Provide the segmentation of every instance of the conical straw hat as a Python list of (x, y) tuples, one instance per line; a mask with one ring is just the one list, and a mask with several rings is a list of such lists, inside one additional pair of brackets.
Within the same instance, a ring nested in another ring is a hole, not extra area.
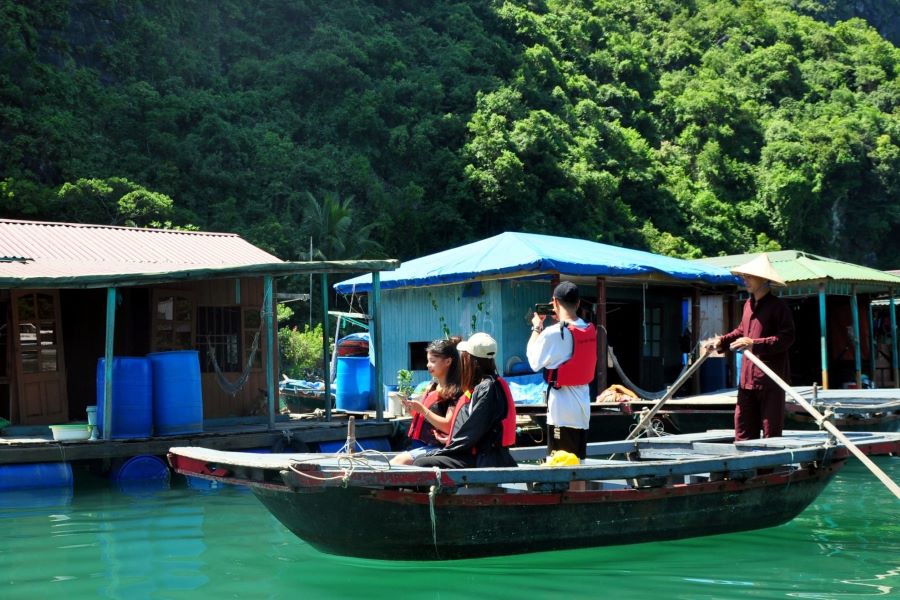
[(766, 254), (762, 253), (753, 259), (743, 264), (731, 269), (731, 273), (738, 275), (749, 275), (759, 277), (768, 280), (773, 284), (780, 286), (786, 286), (785, 282), (781, 276), (775, 270)]

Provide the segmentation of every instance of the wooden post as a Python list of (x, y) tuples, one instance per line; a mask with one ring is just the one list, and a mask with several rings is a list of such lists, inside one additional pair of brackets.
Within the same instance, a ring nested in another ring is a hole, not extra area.
[(607, 294), (605, 278), (596, 277), (596, 285), (597, 305), (595, 319), (598, 331), (597, 389), (598, 394), (608, 387), (608, 341), (607, 318)]
[(107, 292), (106, 319), (105, 360), (103, 403), (103, 426), (102, 434), (104, 440), (110, 440), (111, 436), (113, 420), (112, 394), (113, 386), (113, 369), (116, 301), (117, 292), (115, 287), (108, 287)]
[(331, 408), (331, 386), (330, 361), (328, 337), (328, 309), (329, 305), (328, 298), (328, 278), (327, 273), (322, 272), (321, 277), (322, 317), (323, 327), (323, 361), (324, 397), (326, 421), (330, 421), (332, 413)]
[(819, 300), (820, 334), (820, 362), (822, 378), (822, 389), (829, 389), (828, 372), (827, 326), (826, 319), (826, 309), (825, 288), (825, 284), (819, 284), (819, 289), (818, 296)]
[(852, 289), (851, 301), (852, 321), (854, 337), (854, 350), (855, 372), (855, 377), (857, 389), (862, 389), (861, 376), (861, 348), (860, 329), (858, 303), (856, 290), (856, 286), (853, 284)]
[[(695, 287), (692, 293), (691, 318), (692, 319), (691, 338), (691, 344), (692, 350), (697, 347), (699, 341), (700, 331), (700, 289)], [(691, 383), (692, 393), (696, 395), (700, 393), (700, 376), (699, 369), (694, 371)]]
[(273, 277), (266, 274), (263, 279), (264, 286), (263, 299), (263, 316), (266, 335), (266, 389), (268, 413), (268, 430), (274, 429), (276, 408), (275, 399), (275, 388), (277, 381), (278, 358), (275, 354), (274, 331), (274, 325), (275, 321), (273, 313), (274, 308)]
[(383, 387), (383, 374), (381, 369), (382, 341), (380, 313), (381, 307), (380, 272), (376, 271), (372, 273), (372, 291), (370, 296), (369, 317), (369, 324), (370, 342), (374, 351), (370, 354), (373, 363), (374, 394), (376, 410), (376, 420), (381, 421), (383, 417), (384, 392)]
[(868, 298), (867, 315), (868, 319), (869, 341), (869, 357), (870, 377), (871, 385), (875, 386), (876, 376), (877, 350), (876, 343), (876, 339), (874, 327), (874, 320), (872, 302), (872, 297), (871, 294)]
[(895, 311), (894, 290), (891, 288), (889, 305), (890, 311), (891, 335), (891, 353), (893, 377), (894, 384), (896, 388), (900, 388), (900, 366), (898, 366), (898, 361), (897, 324)]

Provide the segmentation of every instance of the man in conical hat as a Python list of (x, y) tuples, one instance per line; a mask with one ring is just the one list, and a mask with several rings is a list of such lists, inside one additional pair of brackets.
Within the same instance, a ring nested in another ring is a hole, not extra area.
[[(788, 351), (795, 338), (794, 325), (791, 310), (784, 301), (771, 293), (771, 286), (785, 286), (784, 280), (774, 269), (767, 255), (763, 253), (730, 271), (743, 279), (747, 291), (750, 296), (744, 305), (740, 324), (734, 330), (711, 341), (708, 346), (718, 351), (739, 351), (749, 349), (786, 382), (790, 380), (790, 371)], [(742, 360), (737, 402), (734, 416), (736, 441), (759, 438), (761, 429), (764, 437), (779, 437), (783, 429), (785, 398), (784, 391), (750, 360)]]

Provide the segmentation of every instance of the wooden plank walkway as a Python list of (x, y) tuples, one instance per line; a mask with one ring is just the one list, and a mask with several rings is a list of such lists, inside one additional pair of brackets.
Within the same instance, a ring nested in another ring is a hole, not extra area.
[[(274, 429), (268, 431), (267, 424), (236, 424), (217, 426), (205, 426), (204, 432), (170, 436), (123, 440), (73, 441), (57, 441), (49, 437), (24, 436), (0, 438), (0, 464), (47, 462), (67, 462), (79, 460), (122, 458), (146, 454), (164, 456), (172, 446), (199, 446), (221, 450), (243, 450), (254, 448), (272, 447), (280, 443), (287, 448), (303, 449), (306, 444), (330, 441), (342, 441), (346, 439), (347, 424), (345, 420), (326, 422), (307, 420), (292, 420), (283, 422), (276, 422)], [(377, 421), (356, 419), (356, 439), (392, 436), (405, 425), (398, 421)]]

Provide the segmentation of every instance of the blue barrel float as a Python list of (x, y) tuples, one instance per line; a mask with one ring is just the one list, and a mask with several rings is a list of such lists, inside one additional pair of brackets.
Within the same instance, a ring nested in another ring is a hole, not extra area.
[(147, 355), (152, 365), (153, 395), (153, 425), (156, 436), (203, 432), (203, 412), (199, 357), (198, 351), (189, 350), (151, 353)]
[(337, 409), (351, 411), (364, 411), (370, 408), (371, 383), (372, 371), (368, 356), (362, 357), (338, 356), (337, 361), (335, 384), (335, 403)]
[(151, 492), (169, 488), (170, 476), (169, 468), (163, 460), (158, 457), (150, 455), (137, 455), (124, 460), (120, 459), (113, 462), (110, 472), (110, 478), (122, 492), (135, 493)]
[[(72, 499), (74, 488), (74, 479), (71, 464), (66, 462), (55, 463), (0, 464), (0, 518), (8, 516), (19, 518), (25, 514), (22, 510), (41, 515), (43, 509), (50, 509), (69, 505)], [(14, 513), (4, 514), (4, 509), (15, 509)]]
[[(114, 357), (112, 363), (112, 417), (110, 439), (130, 439), (151, 437), (153, 428), (152, 383), (152, 367), (149, 359), (144, 357)], [(105, 427), (104, 402), (105, 374), (105, 358), (99, 358), (96, 375), (97, 391), (96, 389), (97, 424), (101, 437)]]

